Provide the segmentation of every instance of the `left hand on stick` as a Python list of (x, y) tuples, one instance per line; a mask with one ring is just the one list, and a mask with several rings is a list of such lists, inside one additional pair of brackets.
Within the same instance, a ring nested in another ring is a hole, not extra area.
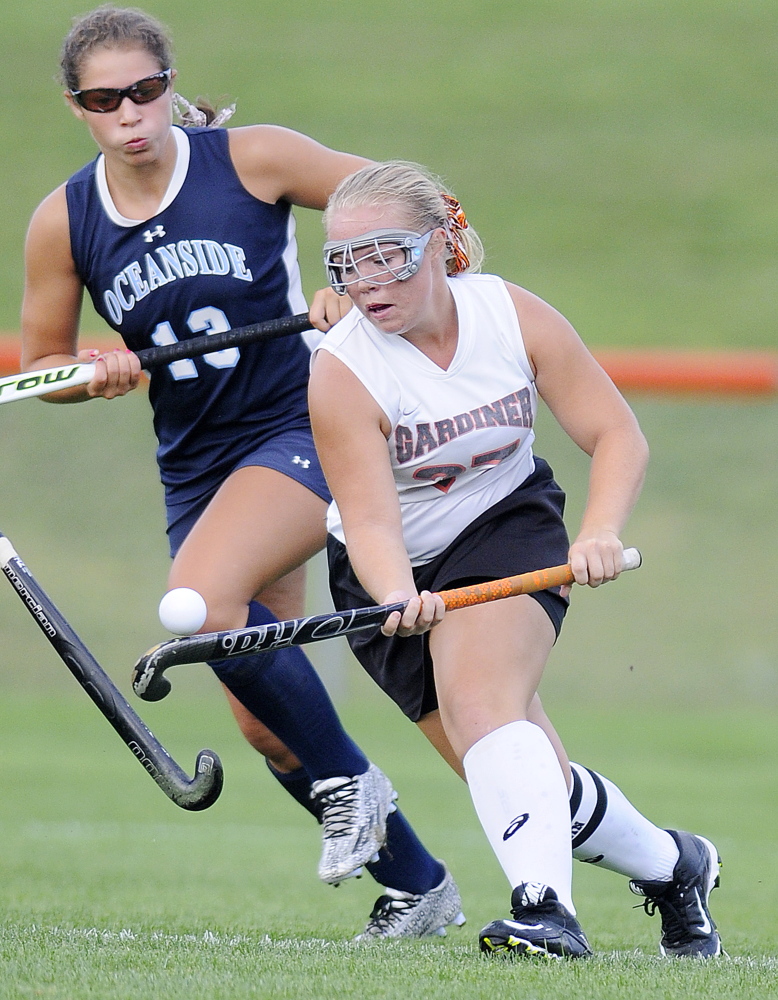
[(309, 314), (310, 320), (313, 326), (322, 332), (326, 332), (348, 313), (352, 307), (352, 299), (348, 296), (340, 296), (329, 286), (315, 291)]
[[(623, 562), (623, 545), (615, 532), (603, 529), (598, 532), (581, 533), (570, 548), (568, 560), (570, 564), (577, 584), (597, 587), (604, 583), (617, 578), (622, 570)], [(567, 596), (571, 588), (566, 587), (561, 590), (563, 596)]]

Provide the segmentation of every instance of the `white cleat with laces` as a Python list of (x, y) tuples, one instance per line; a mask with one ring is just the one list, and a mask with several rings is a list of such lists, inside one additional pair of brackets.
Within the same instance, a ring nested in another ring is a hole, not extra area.
[(462, 926), (465, 922), (459, 890), (452, 876), (446, 868), (444, 878), (438, 886), (421, 895), (388, 888), (376, 902), (364, 932), (355, 938), (355, 942), (365, 942), (378, 939), (417, 938), (433, 935), (446, 936), (446, 925)]
[(386, 841), (386, 823), (389, 813), (396, 809), (394, 802), (397, 796), (389, 780), (374, 764), (370, 764), (369, 769), (363, 774), (352, 777), (337, 777), (315, 781), (312, 786), (312, 796), (320, 807), (323, 830), (323, 850), (318, 870), (321, 881), (336, 885), (363, 865), (373, 860)]

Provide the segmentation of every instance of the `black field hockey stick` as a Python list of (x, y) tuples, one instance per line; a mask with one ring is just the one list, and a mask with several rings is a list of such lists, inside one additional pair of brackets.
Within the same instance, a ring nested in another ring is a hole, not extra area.
[[(221, 332), (197, 337), (167, 345), (139, 350), (137, 354), (142, 368), (147, 370), (165, 365), (181, 359), (189, 359), (232, 347), (237, 347), (259, 341), (275, 339), (301, 333), (313, 329), (308, 314), (298, 314)], [(63, 366), (27, 372), (0, 379), (0, 404), (10, 402), (88, 383), (94, 375), (96, 364), (75, 362)]]
[(168, 797), (181, 808), (192, 811), (205, 810), (217, 800), (223, 786), (223, 769), (218, 757), (212, 750), (201, 750), (197, 756), (195, 777), (191, 780), (149, 730), (121, 694), (93, 656), (31, 574), (6, 537), (0, 533), (0, 567), (29, 612), (53, 647), (79, 683), (141, 764)]
[[(135, 693), (148, 702), (161, 700), (171, 691), (171, 685), (164, 672), (173, 666), (247, 655), (279, 648), (310, 643), (382, 625), (393, 612), (405, 610), (407, 601), (300, 618), (262, 625), (172, 639), (153, 647), (139, 659), (133, 670), (132, 683)], [(566, 564), (484, 583), (440, 592), (447, 611), (574, 583), (574, 579), (570, 565)], [(630, 548), (623, 551), (623, 570), (637, 569), (641, 564), (642, 558), (638, 549)]]

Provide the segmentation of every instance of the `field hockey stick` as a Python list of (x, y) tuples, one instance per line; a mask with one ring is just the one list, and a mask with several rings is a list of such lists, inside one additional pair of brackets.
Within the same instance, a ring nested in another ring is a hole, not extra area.
[[(237, 347), (254, 342), (279, 338), (301, 333), (313, 328), (307, 314), (298, 314), (212, 334), (208, 334), (170, 344), (136, 351), (143, 369), (150, 369), (168, 364), (178, 360), (197, 357), (231, 347)], [(88, 383), (94, 375), (96, 364), (75, 362), (63, 366), (22, 373), (0, 379), (0, 404), (19, 400)]]
[[(374, 606), (287, 620), (280, 622), (171, 639), (154, 646), (139, 659), (133, 670), (132, 683), (135, 693), (144, 700), (157, 701), (167, 696), (172, 686), (163, 673), (172, 666), (247, 655), (279, 648), (310, 643), (382, 625), (393, 612), (405, 610), (407, 601), (386, 605)], [(483, 583), (439, 592), (447, 611), (575, 583), (569, 563), (558, 566)], [(630, 548), (623, 551), (623, 570), (637, 569), (641, 564), (642, 558), (638, 549)]]
[(5, 536), (0, 533), (0, 568), (48, 640), (79, 683), (141, 764), (168, 797), (181, 808), (192, 811), (205, 810), (217, 800), (223, 786), (223, 769), (218, 757), (212, 750), (203, 750), (197, 755), (195, 777), (191, 780), (149, 730), (121, 694), (93, 656), (34, 578)]

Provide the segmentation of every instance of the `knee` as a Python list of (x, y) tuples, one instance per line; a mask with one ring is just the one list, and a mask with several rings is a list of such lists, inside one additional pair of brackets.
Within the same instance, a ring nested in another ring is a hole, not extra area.
[(272, 733), (268, 730), (258, 731), (250, 728), (246, 730), (241, 725), (241, 730), (247, 742), (271, 764), (275, 771), (285, 774), (298, 770), (302, 765), (298, 758)]
[(301, 765), (298, 759), (278, 737), (252, 714), (240, 701), (225, 688), (225, 693), (236, 721), (245, 739), (254, 749), (265, 757), (276, 770), (282, 773), (287, 773), (298, 769)]
[[(235, 656), (221, 660), (209, 661), (209, 664), (221, 682), (229, 687), (248, 684), (261, 685), (278, 659), (278, 650), (268, 650), (260, 654), (248, 653), (244, 656)], [(241, 617), (241, 625), (236, 627), (250, 627), (274, 624), (277, 620), (271, 611), (262, 604), (252, 601)]]

